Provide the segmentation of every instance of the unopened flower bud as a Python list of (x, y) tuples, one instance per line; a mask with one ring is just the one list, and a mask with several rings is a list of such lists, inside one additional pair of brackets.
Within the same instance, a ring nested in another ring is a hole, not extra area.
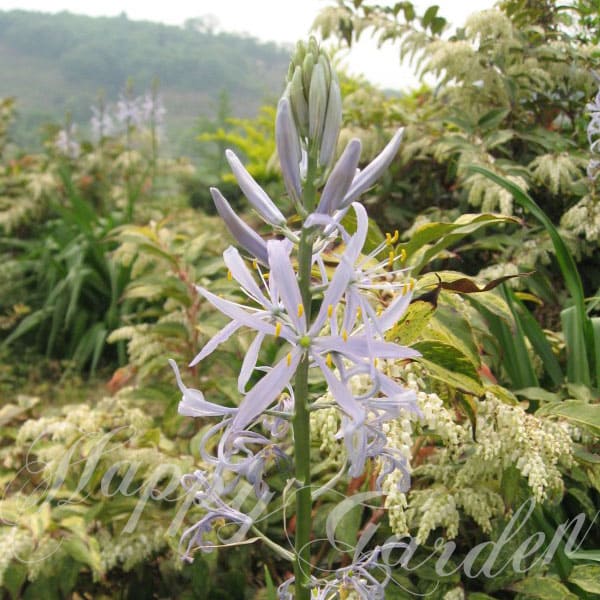
[(321, 50), (315, 38), (311, 38), (308, 44), (298, 43), (288, 71), (288, 85), (284, 94), (289, 100), (296, 128), (303, 148), (310, 154), (316, 157), (319, 167), (330, 168), (335, 153), (342, 117), (341, 95), (338, 81), (326, 53)]

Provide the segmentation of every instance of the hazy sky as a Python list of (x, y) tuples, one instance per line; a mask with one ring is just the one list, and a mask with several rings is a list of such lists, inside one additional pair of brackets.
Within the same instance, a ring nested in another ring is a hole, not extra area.
[[(307, 37), (314, 18), (323, 7), (335, 4), (335, 0), (171, 0), (151, 3), (146, 0), (0, 0), (0, 10), (20, 9), (53, 12), (67, 10), (71, 12), (96, 16), (103, 15), (117, 15), (124, 11), (131, 20), (150, 20), (179, 25), (189, 18), (214, 15), (221, 30), (246, 33), (263, 40), (292, 43)], [(365, 74), (369, 80), (385, 87), (401, 88), (416, 83), (409, 67), (402, 68), (399, 63), (396, 49), (388, 46), (376, 51), (376, 44), (366, 36), (351, 52), (346, 60), (350, 73)], [(472, 12), (491, 7), (495, 0), (480, 0), (468, 2), (461, 0), (415, 0), (414, 4), (421, 10), (434, 3), (440, 5), (440, 13), (456, 25), (462, 25), (466, 17)]]

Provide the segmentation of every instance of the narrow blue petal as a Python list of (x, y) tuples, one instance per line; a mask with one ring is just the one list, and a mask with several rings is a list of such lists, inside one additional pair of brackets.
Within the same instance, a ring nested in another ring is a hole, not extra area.
[(339, 208), (347, 206), (354, 201), (366, 190), (376, 182), (388, 167), (397, 153), (402, 140), (403, 133), (403, 129), (399, 129), (390, 141), (376, 158), (356, 176), (351, 187)]
[(316, 213), (333, 214), (341, 204), (351, 185), (356, 175), (356, 171), (360, 157), (361, 151), (361, 143), (359, 139), (355, 138), (350, 141), (334, 167), (323, 190)]
[(230, 166), (240, 188), (248, 200), (265, 221), (275, 226), (281, 226), (287, 221), (281, 212), (265, 192), (245, 168), (234, 152), (228, 149), (225, 153)]
[(238, 323), (238, 326), (246, 326), (254, 330), (259, 331), (268, 335), (273, 335), (275, 332), (275, 327), (258, 316), (247, 311), (235, 303), (224, 299), (199, 286), (196, 286), (197, 291), (202, 295), (221, 312)]
[(352, 357), (356, 357), (367, 358), (374, 361), (375, 358), (384, 359), (396, 359), (400, 360), (417, 358), (422, 355), (416, 350), (393, 343), (373, 339), (369, 336), (365, 335), (354, 335), (349, 337), (345, 340), (339, 336), (323, 336), (314, 341), (323, 352), (328, 351), (334, 351)]
[(269, 265), (271, 273), (270, 277), (277, 282), (278, 291), (288, 316), (300, 334), (306, 331), (306, 319), (304, 315), (299, 316), (298, 312), (299, 308), (302, 304), (302, 298), (298, 284), (297, 276), (292, 266), (286, 246), (282, 241), (276, 240), (269, 240), (267, 246)]
[(346, 415), (351, 418), (355, 426), (359, 426), (364, 422), (365, 416), (364, 410), (360, 404), (348, 389), (334, 374), (323, 359), (318, 355), (312, 355), (315, 364), (319, 367), (323, 374), (331, 392), (335, 400)]
[(211, 193), (216, 209), (237, 242), (262, 263), (266, 265), (267, 261), (266, 243), (259, 235), (237, 216), (227, 201), (217, 188), (210, 188)]
[(190, 362), (189, 366), (192, 367), (197, 364), (207, 356), (211, 354), (219, 345), (229, 339), (242, 325), (236, 321), (232, 321), (211, 338), (196, 357)]
[(225, 407), (205, 401), (203, 393), (198, 390), (187, 388), (183, 382), (178, 367), (174, 360), (169, 359), (169, 363), (175, 374), (178, 386), (183, 395), (178, 407), (179, 414), (192, 417), (205, 417), (231, 415), (237, 413), (238, 409)]
[(381, 332), (385, 332), (395, 325), (399, 321), (406, 311), (410, 303), (412, 296), (411, 292), (403, 294), (399, 294), (377, 319), (377, 326)]
[(272, 304), (266, 297), (258, 285), (236, 248), (230, 246), (223, 254), (224, 261), (234, 279), (238, 282), (248, 295), (265, 308), (269, 308)]
[(302, 355), (300, 348), (295, 348), (289, 355), (281, 360), (246, 394), (231, 425), (232, 431), (240, 431), (244, 429), (268, 408), (271, 403), (275, 401), (289, 382), (295, 372)]
[(252, 343), (246, 352), (238, 378), (238, 391), (241, 393), (245, 393), (246, 386), (255, 368), (261, 346), (265, 336), (261, 333), (258, 333), (255, 337)]

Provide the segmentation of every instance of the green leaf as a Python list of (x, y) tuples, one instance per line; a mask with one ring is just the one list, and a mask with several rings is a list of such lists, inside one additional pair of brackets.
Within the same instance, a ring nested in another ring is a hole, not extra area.
[[(364, 254), (368, 254), (385, 241), (385, 237), (377, 224), (373, 219), (368, 219), (368, 226), (367, 235), (363, 250)], [(349, 234), (355, 233), (357, 225), (357, 219), (354, 211), (349, 211), (342, 220), (342, 225), (345, 227)]]
[(482, 395), (484, 391), (477, 371), (471, 360), (463, 354), (454, 346), (436, 341), (427, 340), (414, 343), (413, 348), (421, 353), (423, 358), (416, 359), (426, 366), (430, 376), (464, 392), (478, 396)]
[(79, 538), (71, 537), (69, 538), (63, 538), (62, 545), (63, 550), (76, 561), (90, 567), (95, 574), (102, 574), (102, 562), (98, 544), (96, 540), (88, 537), (87, 543)]
[(519, 390), (515, 390), (514, 393), (518, 396), (531, 400), (542, 403), (555, 402), (560, 401), (560, 397), (557, 393), (549, 392), (543, 388), (535, 387), (531, 387), (529, 388), (524, 388)]
[(590, 372), (586, 347), (586, 342), (583, 330), (579, 325), (579, 317), (575, 306), (571, 306), (561, 311), (560, 316), (567, 349), (567, 375), (570, 382), (580, 383), (589, 387), (591, 384)]
[(27, 565), (21, 562), (13, 560), (3, 574), (3, 587), (7, 589), (10, 595), (12, 600), (15, 600), (21, 597), (20, 591), (27, 577), (28, 569)]
[(267, 565), (264, 565), (265, 577), (266, 586), (267, 590), (267, 600), (277, 600), (277, 595), (276, 590)]
[(513, 465), (512, 465), (505, 469), (502, 475), (501, 484), (502, 495), (507, 506), (512, 506), (518, 496), (521, 480), (522, 482), (522, 476), (519, 470)]
[[(549, 234), (553, 244), (556, 257), (567, 288), (575, 304), (575, 320), (574, 329), (580, 331), (585, 341), (586, 357), (586, 369), (600, 367), (595, 357), (596, 349), (596, 344), (594, 340), (594, 330), (591, 320), (587, 317), (583, 287), (576, 263), (566, 244), (558, 231), (550, 219), (531, 197), (517, 185), (484, 167), (472, 165), (469, 169), (485, 176), (512, 193), (516, 202), (531, 213), (546, 229)], [(594, 374), (597, 383), (600, 379), (600, 371)], [(584, 369), (583, 364), (579, 368)]]
[(496, 129), (502, 122), (506, 117), (509, 114), (510, 110), (505, 108), (495, 108), (484, 114), (477, 122), (477, 126), (482, 129)]
[(512, 301), (510, 305), (523, 333), (527, 336), (533, 348), (541, 359), (544, 365), (545, 370), (555, 387), (559, 387), (564, 382), (564, 376), (558, 360), (554, 354), (551, 346), (538, 322), (522, 302), (516, 298), (514, 292), (508, 288), (505, 288), (505, 292)]
[(510, 585), (509, 588), (513, 591), (519, 592), (540, 600), (578, 600), (577, 596), (573, 594), (562, 584), (558, 581), (549, 577), (533, 576)]
[(452, 223), (444, 223), (436, 222), (424, 224), (415, 231), (408, 242), (399, 246), (405, 250), (407, 255), (407, 264), (413, 267), (412, 271), (413, 275), (417, 275), (437, 254), (462, 238), (475, 232), (479, 229), (488, 225), (508, 223), (518, 223), (518, 220), (512, 217), (490, 213), (471, 213), (462, 215)]
[(429, 25), (437, 15), (438, 9), (439, 11), (439, 6), (435, 5), (431, 5), (433, 6), (428, 7), (423, 16), (421, 20), (422, 24), (424, 28), (428, 27)]
[(562, 402), (544, 406), (535, 414), (554, 415), (561, 416), (573, 423), (589, 430), (596, 436), (600, 436), (600, 404), (590, 404), (576, 400), (569, 400)]
[(414, 300), (409, 306), (402, 320), (392, 328), (386, 336), (388, 340), (393, 340), (404, 345), (409, 345), (421, 337), (424, 329), (431, 319), (435, 310), (435, 306), (431, 303), (426, 301)]
[(600, 594), (600, 565), (576, 565), (572, 571), (569, 578), (569, 582), (574, 584), (589, 593)]
[(600, 550), (581, 550), (573, 552), (568, 554), (568, 558), (572, 560), (580, 560), (600, 562)]

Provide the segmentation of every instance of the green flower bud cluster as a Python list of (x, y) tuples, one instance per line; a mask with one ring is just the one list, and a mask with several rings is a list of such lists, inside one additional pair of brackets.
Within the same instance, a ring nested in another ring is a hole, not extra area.
[(292, 108), (293, 118), (302, 144), (309, 153), (315, 153), (320, 166), (329, 167), (333, 159), (342, 119), (342, 111), (340, 87), (334, 70), (331, 66), (328, 56), (319, 46), (316, 40), (313, 36), (307, 44), (299, 42), (290, 64), (287, 80), (288, 84), (284, 95), (288, 98)]

